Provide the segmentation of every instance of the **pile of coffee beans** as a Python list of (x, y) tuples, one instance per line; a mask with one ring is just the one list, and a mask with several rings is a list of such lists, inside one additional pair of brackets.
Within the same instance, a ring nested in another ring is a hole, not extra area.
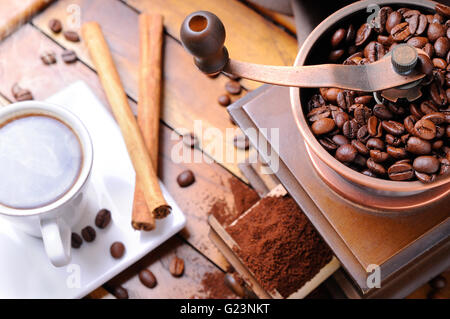
[(312, 131), (323, 147), (339, 161), (365, 175), (398, 181), (420, 180), (425, 183), (433, 182), (437, 176), (450, 173), (450, 106), (450, 7), (443, 5), (436, 5), (436, 13), (430, 14), (415, 9), (382, 7), (375, 19), (373, 24), (367, 23), (357, 26), (350, 24), (335, 31), (330, 38), (330, 46), (329, 62), (350, 65), (362, 65), (372, 63), (380, 59), (400, 43), (407, 43), (424, 51), (427, 55), (419, 54), (418, 68), (427, 75), (422, 82), (422, 97), (412, 102), (400, 98), (396, 103), (385, 100), (380, 105), (371, 93), (359, 92), (334, 88), (322, 88), (308, 100), (306, 115)]

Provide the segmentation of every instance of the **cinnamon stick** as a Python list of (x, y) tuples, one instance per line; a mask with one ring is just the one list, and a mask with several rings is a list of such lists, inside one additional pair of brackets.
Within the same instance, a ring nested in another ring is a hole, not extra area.
[(95, 22), (88, 22), (83, 25), (82, 30), (83, 38), (86, 44), (93, 62), (95, 66), (102, 85), (115, 118), (120, 128), (129, 154), (137, 176), (141, 185), (145, 201), (150, 212), (155, 215), (166, 215), (170, 213), (171, 208), (164, 199), (152, 162), (137, 122), (129, 106), (127, 97), (111, 55), (109, 48), (104, 37), (99, 24)]
[[(155, 172), (157, 172), (158, 162), (158, 144), (160, 108), (161, 84), (161, 67), (163, 36), (163, 18), (161, 15), (144, 13), (139, 16), (140, 48), (139, 83), (138, 112), (138, 122), (152, 162)], [(155, 218), (161, 218), (166, 216), (154, 216), (149, 210), (145, 202), (141, 184), (137, 177), (133, 204), (132, 223), (133, 228), (148, 231), (154, 229), (155, 225)]]

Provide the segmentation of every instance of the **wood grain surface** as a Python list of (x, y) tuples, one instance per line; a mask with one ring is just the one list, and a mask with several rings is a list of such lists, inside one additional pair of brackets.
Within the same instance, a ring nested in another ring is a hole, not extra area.
[[(231, 193), (228, 181), (231, 178), (236, 178), (220, 165), (203, 161), (199, 163), (185, 164), (175, 164), (171, 158), (172, 146), (177, 145), (182, 149), (186, 147), (181, 142), (181, 136), (165, 125), (161, 125), (159, 175), (169, 191), (187, 216), (188, 223), (181, 235), (188, 241), (184, 245), (192, 245), (199, 258), (201, 256), (200, 252), (222, 269), (228, 269), (228, 263), (209, 240), (208, 235), (207, 217), (209, 209), (217, 198), (223, 199), (229, 207), (234, 208), (234, 199)], [(68, 65), (59, 60), (57, 64), (49, 66), (44, 65), (38, 56), (40, 51), (50, 50), (56, 52), (58, 56), (63, 50), (59, 45), (43, 35), (34, 27), (28, 24), (24, 26), (0, 44), (0, 61), (9, 61), (0, 65), (0, 93), (13, 102), (13, 98), (10, 91), (13, 83), (18, 82), (25, 88), (30, 88), (36, 100), (43, 100), (73, 82), (79, 80), (84, 80), (107, 107), (107, 103), (95, 72), (80, 62)], [(196, 176), (196, 182), (188, 188), (181, 189), (176, 182), (176, 176), (186, 168), (191, 169)], [(191, 156), (197, 156), (202, 155), (201, 150), (193, 150)], [(134, 101), (130, 100), (131, 108), (136, 108)], [(19, 51), (22, 59), (16, 59)], [(172, 296), (171, 295), (161, 295), (168, 298)]]
[[(203, 134), (199, 134), (203, 151), (222, 164), (234, 174), (245, 180), (237, 166), (238, 161), (224, 161), (225, 155), (230, 153), (230, 158), (244, 159), (247, 155), (245, 151), (238, 150), (233, 147), (232, 136), (227, 138), (225, 134), (227, 128), (239, 130), (230, 121), (226, 109), (217, 104), (217, 98), (226, 92), (224, 86), (229, 79), (223, 75), (213, 79), (201, 73), (194, 65), (191, 57), (176, 40), (166, 35), (165, 40), (163, 74), (163, 89), (161, 117), (166, 124), (180, 133), (194, 131), (195, 120), (200, 120)], [(55, 35), (49, 30), (47, 25), (49, 20), (56, 17), (63, 22), (71, 18), (67, 13), (67, 5), (78, 5), (81, 13), (81, 23), (94, 20), (100, 23), (110, 48), (119, 73), (127, 93), (132, 99), (137, 100), (138, 84), (137, 80), (139, 59), (139, 46), (138, 13), (119, 1), (109, 1), (106, 6), (104, 0), (62, 0), (53, 4), (42, 13), (33, 19), (33, 23), (41, 30), (61, 45), (76, 51), (80, 59), (89, 66), (93, 67), (84, 43), (73, 43), (66, 40), (61, 34)], [(170, 19), (164, 15), (164, 21), (166, 29)], [(246, 92), (232, 98), (236, 100)]]

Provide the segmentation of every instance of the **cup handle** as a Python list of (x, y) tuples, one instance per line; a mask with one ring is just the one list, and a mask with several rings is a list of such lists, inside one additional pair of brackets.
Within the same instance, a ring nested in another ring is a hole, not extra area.
[(42, 236), (44, 244), (45, 250), (52, 264), (56, 267), (61, 267), (66, 265), (70, 262), (71, 258), (70, 246), (71, 232), (70, 228), (67, 225), (61, 218), (50, 218), (48, 219), (42, 219), (40, 222)]

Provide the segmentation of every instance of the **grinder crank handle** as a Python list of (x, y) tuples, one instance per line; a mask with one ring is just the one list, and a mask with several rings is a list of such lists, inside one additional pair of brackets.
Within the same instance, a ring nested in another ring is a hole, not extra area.
[(383, 90), (404, 85), (422, 79), (425, 75), (414, 69), (417, 61), (417, 50), (409, 45), (399, 45), (395, 47), (392, 53), (373, 63), (365, 65), (352, 65), (326, 64), (310, 66), (270, 66), (237, 61), (229, 59), (228, 50), (224, 47), (225, 37), (225, 28), (219, 18), (211, 12), (203, 11), (197, 11), (187, 16), (182, 24), (180, 32), (181, 40), (186, 50), (194, 56), (194, 62), (201, 71), (208, 74), (214, 74), (222, 71), (252, 80), (283, 86), (304, 87), (334, 87), (351, 90), (370, 92)]

